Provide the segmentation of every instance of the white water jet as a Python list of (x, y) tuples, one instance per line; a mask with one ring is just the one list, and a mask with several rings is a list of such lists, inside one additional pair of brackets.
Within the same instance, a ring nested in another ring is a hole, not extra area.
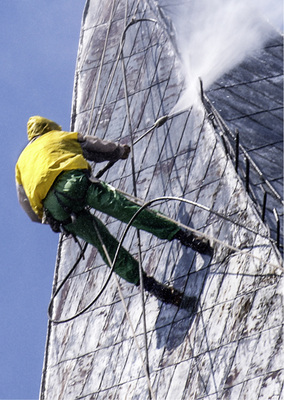
[(159, 5), (167, 16), (172, 20), (183, 65), (183, 72), (186, 84), (186, 92), (173, 111), (191, 106), (200, 96), (200, 89), (199, 78), (202, 79), (204, 90), (208, 89), (217, 79), (237, 65), (264, 45), (270, 36), (273, 27), (282, 29), (282, 0), (189, 0), (173, 2), (172, 0), (159, 0)]

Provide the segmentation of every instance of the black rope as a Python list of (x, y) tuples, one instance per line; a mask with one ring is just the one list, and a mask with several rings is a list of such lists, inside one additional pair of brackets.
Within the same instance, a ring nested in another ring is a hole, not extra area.
[[(84, 256), (88, 243), (85, 243), (84, 247), (82, 248), (79, 256), (75, 263), (52, 296), (48, 309), (48, 316), (50, 321), (56, 323), (62, 323), (70, 321), (76, 318), (84, 313), (97, 301), (104, 291), (112, 275), (117, 259), (120, 250), (125, 237), (130, 227), (141, 211), (155, 202), (169, 200), (176, 200), (194, 205), (202, 208), (241, 227), (246, 229), (256, 234), (260, 234), (251, 229), (231, 220), (225, 216), (197, 203), (188, 200), (175, 197), (159, 197), (144, 204), (140, 208), (134, 215), (129, 222), (126, 227), (117, 248), (115, 256), (111, 266), (110, 267), (110, 271), (104, 284), (96, 297), (83, 309), (71, 317), (60, 320), (53, 319), (51, 316), (51, 311), (55, 298), (58, 294), (81, 260)], [(161, 126), (169, 119), (190, 110), (186, 109), (176, 113), (158, 118), (154, 124), (143, 134), (135, 141), (132, 141), (132, 147), (136, 144), (156, 128)], [(121, 56), (127, 30), (133, 25), (139, 22), (147, 21), (157, 23), (156, 19), (144, 18), (139, 19), (133, 18), (125, 27), (122, 34), (119, 54), (118, 55), (117, 62)], [(96, 178), (99, 178), (116, 163), (114, 162), (109, 162), (104, 168), (97, 173)], [(211, 103), (210, 104), (213, 112), (216, 117), (214, 110)], [(205, 100), (209, 103), (207, 96)], [(193, 231), (193, 229), (186, 227), (184, 227)], [(226, 245), (228, 247), (234, 247)], [(223, 243), (219, 241), (219, 243)]]
[[(88, 243), (84, 243), (86, 244), (81, 249), (79, 256), (70, 270), (60, 284), (55, 290), (53, 294), (52, 295), (48, 308), (48, 317), (51, 323), (52, 322), (58, 323), (60, 322), (54, 319), (53, 319), (51, 315), (52, 313), (53, 301), (54, 303), (55, 298), (58, 294), (68, 279), (75, 270), (79, 263), (83, 258), (88, 245)], [(63, 322), (68, 322), (66, 321), (60, 321)]]
[[(145, 351), (145, 363), (146, 371), (145, 371), (149, 381), (150, 381), (150, 371), (149, 364), (148, 345), (147, 333), (146, 320), (146, 314), (145, 303), (144, 290), (143, 273), (142, 262), (141, 241), (140, 230), (136, 229), (138, 244), (138, 255), (139, 277), (141, 293), (142, 314), (143, 328), (143, 332)], [(128, 127), (131, 143), (131, 164), (132, 174), (133, 188), (134, 194), (137, 198), (136, 170), (135, 169), (134, 146), (133, 131), (131, 122), (130, 109), (128, 90), (127, 83), (126, 73), (126, 69), (123, 51), (123, 47), (122, 46), (121, 57), (121, 62), (123, 78), (124, 94), (125, 96), (126, 112), (128, 123)], [(130, 24), (126, 27), (123, 38), (123, 43), (125, 42), (124, 40), (127, 30), (133, 23), (147, 21), (147, 19), (141, 19), (137, 21), (133, 19)], [(149, 392), (149, 396), (151, 399), (151, 392)]]
[[(169, 196), (162, 196), (149, 201), (139, 208), (129, 221), (124, 231), (120, 240), (108, 275), (102, 287), (99, 292), (91, 302), (83, 309), (72, 316), (71, 317), (59, 320), (52, 318), (51, 313), (52, 304), (55, 298), (80, 261), (81, 257), (81, 253), (75, 264), (64, 279), (53, 295), (48, 309), (48, 316), (50, 321), (58, 324), (68, 322), (75, 319), (87, 311), (100, 297), (104, 291), (106, 287), (109, 282), (115, 267), (119, 252), (122, 246), (122, 244), (128, 232), (134, 221), (143, 210), (151, 205), (156, 202), (167, 201), (178, 201), (190, 204), (192, 203), (191, 201), (177, 197)], [(178, 223), (178, 227), (179, 226), (205, 237), (213, 240), (217, 243), (232, 250), (237, 253), (241, 253), (247, 256), (263, 261), (258, 257), (248, 253), (244, 251), (227, 244), (215, 238), (210, 237), (202, 232), (200, 232), (192, 228), (186, 226), (182, 224)], [(265, 264), (272, 265), (283, 270), (283, 268), (280, 264), (278, 265), (270, 263), (265, 262)]]

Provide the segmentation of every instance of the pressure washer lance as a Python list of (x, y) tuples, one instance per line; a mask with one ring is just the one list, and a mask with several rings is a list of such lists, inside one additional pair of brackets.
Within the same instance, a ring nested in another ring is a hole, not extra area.
[[(153, 126), (137, 139), (133, 144), (134, 145), (138, 143), (141, 140), (148, 134), (153, 130), (161, 126), (167, 121), (169, 117), (167, 116), (163, 116), (156, 120), (156, 121)], [(95, 177), (98, 179), (109, 169), (116, 163), (111, 161), (107, 163), (105, 167), (100, 170), (96, 175)]]
[[(157, 128), (161, 127), (164, 123), (170, 119), (183, 113), (190, 110), (188, 108), (177, 112), (170, 115), (166, 115), (161, 117), (157, 119), (151, 128), (150, 128), (135, 141), (134, 141), (133, 145), (137, 144), (142, 139), (156, 128)], [(116, 163), (114, 162), (108, 162), (105, 167), (100, 170), (96, 175), (95, 177), (98, 179), (109, 169)]]
[(156, 128), (158, 128), (164, 124), (169, 118), (168, 116), (163, 116), (156, 120), (156, 121), (150, 129), (149, 129), (143, 134), (133, 143), (134, 145), (136, 144), (152, 131)]

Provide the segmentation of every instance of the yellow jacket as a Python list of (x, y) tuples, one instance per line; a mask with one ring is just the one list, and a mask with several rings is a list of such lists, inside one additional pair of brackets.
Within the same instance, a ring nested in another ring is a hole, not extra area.
[(17, 184), (22, 185), (28, 198), (33, 211), (41, 218), (42, 216), (42, 202), (46, 196), (49, 190), (60, 173), (64, 171), (78, 169), (89, 169), (89, 164), (85, 159), (79, 142), (77, 141), (78, 133), (68, 132), (54, 130), (46, 133), (30, 143), (23, 151), (20, 156), (16, 165), (16, 180)]
[(36, 222), (41, 222), (43, 211), (43, 201), (48, 193), (55, 180), (62, 172), (77, 169), (91, 169), (90, 165), (87, 160), (93, 161), (97, 163), (105, 161), (115, 161), (127, 158), (130, 150), (129, 146), (125, 145), (121, 145), (110, 141), (100, 139), (94, 136), (85, 135), (75, 132), (64, 132), (58, 124), (46, 118), (35, 116), (29, 119), (27, 127), (28, 138), (30, 142), (22, 152), (16, 165), (16, 179), (17, 193), (20, 204), (32, 220)]
[(92, 169), (86, 159), (97, 162), (108, 161), (113, 161), (126, 158), (129, 152), (128, 146), (124, 145), (120, 145), (91, 136), (84, 136), (76, 132), (68, 132), (62, 131), (60, 126), (54, 122), (45, 118), (38, 116), (34, 116), (29, 119), (27, 126), (28, 139), (31, 141), (22, 152), (16, 165), (16, 181), (18, 198), (22, 206), (32, 220), (40, 222), (43, 212), (43, 201), (48, 193), (56, 178), (64, 171), (79, 169)]

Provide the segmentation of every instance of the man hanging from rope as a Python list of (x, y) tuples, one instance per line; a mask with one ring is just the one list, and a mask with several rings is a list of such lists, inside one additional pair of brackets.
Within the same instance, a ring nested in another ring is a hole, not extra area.
[[(102, 241), (112, 261), (114, 257), (118, 242), (109, 232), (103, 223), (88, 210), (92, 208), (107, 214), (127, 224), (131, 218), (141, 207), (135, 203), (131, 201), (111, 186), (101, 181), (91, 179), (91, 167), (87, 160), (96, 162), (126, 160), (130, 152), (129, 146), (117, 144), (91, 136), (84, 136), (76, 132), (65, 132), (55, 122), (39, 116), (29, 118), (27, 129), (29, 143), (22, 152), (16, 165), (16, 183), (19, 202), (32, 221), (43, 223), (49, 223), (55, 232), (62, 230), (80, 238), (96, 247), (106, 263), (109, 264), (102, 246)], [(133, 222), (134, 227), (151, 233), (161, 239), (172, 240), (177, 239), (183, 244), (203, 254), (212, 254), (212, 249), (208, 241), (181, 229), (178, 224), (149, 209), (144, 209)], [(138, 286), (140, 283), (138, 262), (125, 249), (121, 247), (114, 270), (117, 274), (129, 282)], [(159, 283), (153, 278), (145, 275), (143, 279), (144, 288), (162, 301), (180, 306), (182, 301), (182, 294), (171, 287)]]

